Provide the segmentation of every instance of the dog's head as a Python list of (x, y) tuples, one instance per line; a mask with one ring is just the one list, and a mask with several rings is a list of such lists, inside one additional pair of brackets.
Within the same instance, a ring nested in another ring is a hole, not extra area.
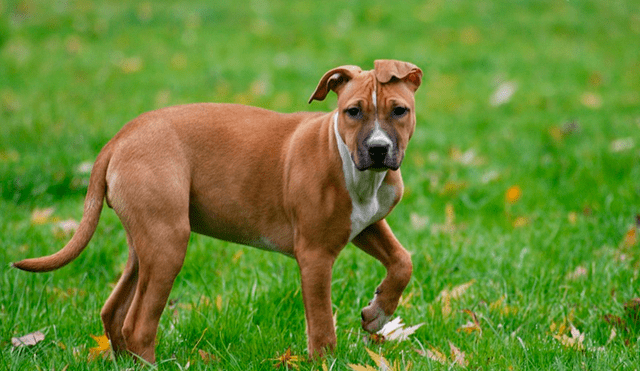
[(376, 60), (372, 71), (362, 71), (358, 66), (341, 66), (327, 72), (321, 79), (309, 102), (324, 99), (330, 90), (338, 93), (338, 132), (348, 149), (356, 168), (361, 171), (369, 169), (383, 171), (388, 169), (397, 170), (400, 166), (409, 140), (415, 128), (414, 93), (421, 84), (422, 72), (418, 67), (410, 63), (391, 60)]

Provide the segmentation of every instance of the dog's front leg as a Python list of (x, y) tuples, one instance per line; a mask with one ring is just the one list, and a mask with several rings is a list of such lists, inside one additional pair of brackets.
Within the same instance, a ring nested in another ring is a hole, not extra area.
[(394, 312), (401, 296), (410, 279), (412, 271), (411, 257), (396, 238), (385, 220), (381, 220), (366, 228), (352, 240), (355, 245), (381, 262), (387, 270), (387, 275), (377, 289), (373, 300), (362, 311), (362, 328), (369, 332), (375, 332), (382, 328)]
[(313, 358), (321, 356), (327, 351), (334, 350), (336, 343), (336, 337), (332, 314), (331, 293), (331, 279), (332, 269), (337, 253), (322, 246), (305, 241), (303, 237), (296, 241), (295, 256), (300, 269), (303, 298), (306, 318), (309, 356)]

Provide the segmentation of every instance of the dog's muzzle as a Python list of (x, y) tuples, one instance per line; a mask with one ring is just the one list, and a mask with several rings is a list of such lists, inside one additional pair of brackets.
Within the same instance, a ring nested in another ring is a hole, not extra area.
[(397, 147), (389, 137), (377, 127), (364, 141), (359, 147), (358, 154), (358, 160), (355, 167), (362, 171), (369, 169), (383, 171), (388, 169), (397, 170), (400, 165), (401, 159), (398, 155)]

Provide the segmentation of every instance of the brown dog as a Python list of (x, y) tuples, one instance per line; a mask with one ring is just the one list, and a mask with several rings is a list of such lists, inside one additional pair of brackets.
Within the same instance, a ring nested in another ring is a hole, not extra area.
[(92, 170), (80, 226), (68, 244), (54, 255), (13, 263), (19, 269), (40, 272), (57, 269), (69, 263), (83, 251), (95, 231), (105, 197), (124, 225), (129, 247), (129, 259), (120, 280), (101, 311), (105, 330), (115, 351), (128, 350), (150, 362), (155, 362), (154, 344), (159, 320), (176, 277), (181, 269), (191, 232), (283, 253), (296, 259), (300, 268), (310, 356), (320, 355), (336, 346), (336, 337), (332, 316), (330, 291), (332, 266), (339, 253), (349, 241), (382, 262), (388, 271), (372, 301), (362, 312), (362, 327), (371, 332), (379, 330), (395, 310), (412, 272), (410, 255), (395, 238), (384, 218), (399, 201), (404, 190), (399, 168), (415, 127), (414, 94), (421, 82), (423, 72), (413, 64), (388, 60), (378, 60), (373, 71), (363, 71), (357, 66), (343, 66), (330, 70), (323, 76), (309, 101), (324, 99), (331, 89), (338, 94), (338, 109), (328, 113), (278, 113), (258, 108), (228, 104), (196, 104), (176, 106), (145, 113), (127, 124), (100, 152)]

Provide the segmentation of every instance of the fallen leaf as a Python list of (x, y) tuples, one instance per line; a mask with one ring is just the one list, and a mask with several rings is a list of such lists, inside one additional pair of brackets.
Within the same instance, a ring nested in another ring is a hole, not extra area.
[(476, 281), (477, 280), (473, 279), (472, 280), (457, 286), (450, 290), (450, 297), (453, 299), (459, 299), (462, 295), (466, 293), (467, 291)]
[(414, 212), (413, 211), (410, 215), (410, 221), (412, 226), (414, 230), (423, 230), (427, 225), (429, 220), (427, 216), (422, 216)]
[(283, 367), (287, 369), (291, 368), (298, 369), (299, 367), (297, 363), (300, 361), (299, 356), (293, 355), (289, 347), (283, 354), (271, 360), (276, 361), (276, 362), (273, 366), (277, 368)]
[(512, 186), (506, 191), (505, 196), (505, 200), (509, 203), (513, 204), (517, 202), (520, 198), (522, 194), (522, 191), (520, 187), (521, 186), (515, 185), (513, 186)]
[(566, 334), (562, 334), (552, 335), (555, 339), (561, 342), (561, 344), (568, 348), (570, 348), (581, 351), (584, 350), (584, 341), (585, 335), (582, 333), (571, 324), (569, 324), (570, 336)]
[(445, 183), (441, 192), (440, 191), (441, 195), (447, 196), (451, 196), (455, 195), (466, 188), (467, 188), (468, 184), (466, 181), (462, 181), (450, 180)]
[(93, 162), (89, 161), (86, 161), (81, 163), (77, 166), (76, 171), (81, 174), (90, 174), (91, 171), (93, 166)]
[(450, 290), (449, 289), (445, 289), (441, 291), (437, 298), (440, 302), (442, 306), (442, 313), (444, 319), (449, 318), (452, 311), (451, 300), (456, 300), (460, 298), (468, 289), (470, 287), (475, 283), (475, 279), (472, 280), (463, 284), (456, 286)]
[(586, 276), (588, 272), (586, 268), (583, 266), (578, 266), (574, 271), (567, 274), (566, 278), (569, 280), (576, 280), (582, 278)]
[(45, 208), (43, 209), (37, 208), (33, 210), (31, 217), (31, 223), (34, 225), (40, 225), (44, 224), (48, 222), (55, 209), (52, 207), (48, 207), (50, 208)]
[(111, 349), (109, 340), (107, 336), (103, 334), (99, 336), (89, 335), (97, 342), (97, 346), (89, 349), (89, 360), (95, 360), (100, 357), (105, 358), (109, 355)]
[(448, 362), (446, 355), (441, 352), (437, 349), (431, 345), (431, 349), (428, 349), (424, 351), (418, 350), (416, 350), (419, 354), (429, 359), (437, 362), (441, 364), (446, 365)]
[(580, 99), (582, 104), (587, 107), (593, 109), (597, 109), (601, 107), (602, 105), (602, 99), (600, 95), (599, 94), (587, 92), (582, 95)]
[(135, 57), (125, 58), (120, 62), (119, 66), (123, 73), (128, 74), (139, 72), (143, 67), (143, 62), (142, 58), (138, 56), (133, 56)]
[(625, 314), (630, 325), (633, 325), (637, 327), (640, 325), (640, 298), (634, 298), (624, 304), (624, 308)]
[(610, 147), (611, 152), (617, 153), (632, 149), (635, 145), (635, 142), (633, 138), (629, 137), (625, 138), (623, 138), (617, 139), (611, 142)]
[(567, 218), (569, 222), (571, 225), (575, 225), (577, 222), (578, 214), (575, 212), (569, 212)]
[(401, 371), (397, 362), (392, 365), (383, 356), (372, 351), (365, 347), (365, 349), (369, 355), (372, 360), (373, 360), (377, 367), (373, 367), (369, 365), (348, 364), (351, 369), (355, 371)]
[(222, 311), (223, 304), (223, 300), (221, 295), (219, 293), (216, 297), (216, 304), (215, 304), (218, 311)]
[(626, 232), (624, 237), (622, 241), (622, 248), (626, 248), (627, 249), (632, 247), (636, 245), (638, 241), (637, 231), (637, 227), (634, 225)]
[(232, 260), (233, 263), (237, 263), (240, 259), (243, 256), (244, 252), (243, 250), (239, 250), (233, 255)]
[(506, 295), (503, 295), (501, 298), (491, 303), (490, 302), (489, 309), (492, 311), (497, 311), (503, 315), (513, 315), (517, 314), (518, 310), (518, 308), (514, 306), (509, 305), (505, 303)]
[(413, 334), (419, 328), (425, 324), (421, 323), (411, 327), (405, 328), (400, 317), (396, 317), (395, 319), (391, 321), (384, 325), (382, 329), (377, 332), (377, 334), (388, 340), (402, 341), (407, 340), (409, 336)]
[(511, 99), (517, 90), (517, 84), (514, 82), (505, 82), (500, 85), (492, 95), (490, 99), (490, 104), (493, 106), (499, 106), (508, 103)]
[(46, 336), (42, 332), (36, 331), (20, 337), (13, 337), (11, 340), (12, 345), (15, 347), (32, 346), (44, 340)]
[(71, 236), (77, 230), (79, 226), (79, 222), (73, 219), (68, 219), (62, 221), (56, 222), (53, 227), (54, 237), (61, 239), (65, 239)]
[(199, 355), (205, 364), (208, 364), (212, 362), (217, 361), (217, 357), (216, 356), (201, 349), (199, 349), (198, 352)]
[(514, 228), (519, 228), (525, 226), (529, 224), (529, 219), (526, 217), (519, 216), (512, 223)]
[(451, 352), (451, 357), (454, 363), (458, 365), (463, 367), (467, 367), (468, 365), (468, 361), (466, 360), (466, 356), (464, 352), (460, 351), (460, 349), (455, 346), (451, 341), (449, 341), (449, 345)]
[(471, 317), (471, 321), (469, 321), (458, 329), (458, 332), (462, 331), (468, 334), (470, 334), (474, 332), (479, 332), (477, 333), (482, 334), (482, 329), (476, 315), (473, 311), (464, 308), (463, 312), (467, 314)]

